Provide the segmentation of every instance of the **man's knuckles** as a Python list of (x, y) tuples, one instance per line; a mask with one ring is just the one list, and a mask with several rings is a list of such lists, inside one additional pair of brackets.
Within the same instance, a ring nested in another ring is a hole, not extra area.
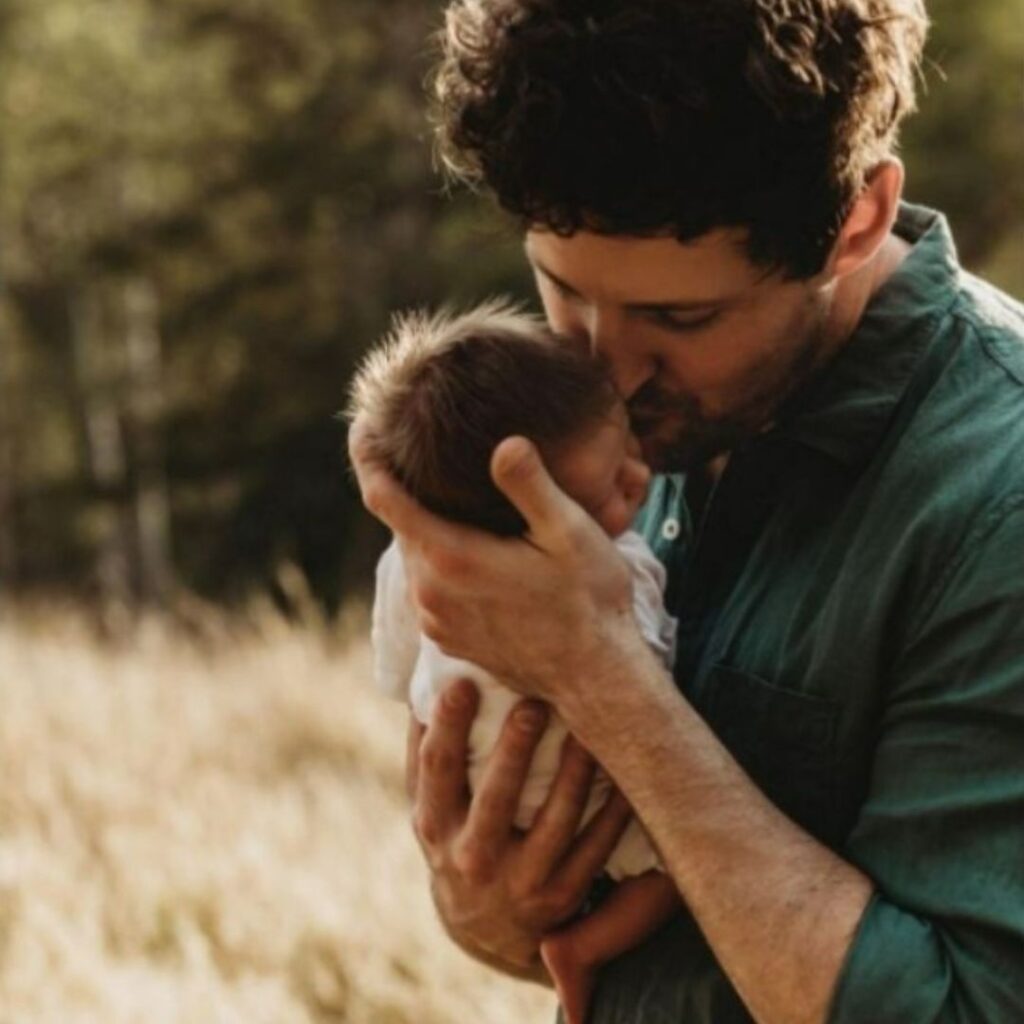
[(411, 594), (414, 602), (420, 613), (421, 623), (427, 618), (436, 617), (444, 610), (446, 603), (444, 588), (432, 578), (426, 578), (421, 575), (410, 584)]
[(442, 573), (431, 571), (426, 573), (419, 573), (410, 586), (411, 595), (420, 615), (421, 624), (428, 621), (442, 623), (458, 614), (457, 596), (453, 596), (452, 578)]
[(548, 707), (539, 701), (529, 701), (518, 704), (508, 716), (503, 728), (502, 743), (506, 750), (514, 754), (521, 754), (531, 752), (548, 721)]
[(582, 901), (583, 894), (574, 887), (563, 882), (549, 881), (539, 888), (533, 885), (510, 883), (508, 892), (510, 899), (518, 908), (523, 919), (541, 923), (545, 927), (550, 927), (564, 920), (573, 913)]
[(462, 760), (447, 745), (432, 738), (428, 736), (422, 743), (419, 752), (419, 775), (421, 779), (428, 779), (435, 780), (449, 777), (457, 771), (463, 770)]
[(474, 886), (490, 885), (495, 879), (498, 863), (496, 854), (489, 846), (472, 838), (466, 838), (455, 845), (452, 851), (451, 863), (453, 868), (467, 884)]
[(442, 865), (442, 859), (440, 849), (445, 834), (436, 816), (428, 808), (417, 808), (412, 814), (412, 828), (417, 839), (426, 856), (428, 865), (432, 871), (437, 871)]
[(553, 923), (563, 921), (576, 911), (583, 899), (584, 893), (579, 891), (577, 887), (561, 882), (553, 882), (548, 885), (543, 896), (543, 909), (544, 919)]
[(411, 575), (414, 579), (413, 596), (419, 605), (429, 605), (434, 601), (442, 599), (448, 592), (452, 584), (458, 584), (476, 579), (480, 575), (478, 562), (464, 548), (454, 543), (441, 542), (428, 544), (407, 544), (407, 563), (411, 568)]
[(476, 573), (477, 568), (473, 560), (464, 549), (448, 544), (433, 547), (426, 551), (424, 557), (436, 575), (448, 581), (459, 583), (472, 578)]
[(475, 713), (478, 700), (475, 684), (470, 679), (459, 679), (446, 686), (439, 699), (436, 713), (439, 720), (448, 725), (458, 725), (464, 723)]

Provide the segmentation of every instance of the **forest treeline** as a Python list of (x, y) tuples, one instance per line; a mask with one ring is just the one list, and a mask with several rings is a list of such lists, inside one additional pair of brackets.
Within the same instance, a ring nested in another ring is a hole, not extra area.
[[(328, 609), (366, 581), (383, 534), (362, 512), (344, 468), (344, 427), (337, 419), (353, 364), (385, 327), (390, 310), (427, 302), (467, 301), (500, 291), (531, 295), (514, 230), (483, 198), (446, 190), (433, 159), (423, 91), (442, 3), (432, 0), (6, 0), (0, 17), (0, 592), (54, 589), (115, 601), (161, 603), (184, 590), (227, 602), (274, 583), (280, 565), (297, 564)], [(941, 207), (950, 215), (965, 263), (1018, 294), (1024, 291), (1024, 126), (1019, 96), (1022, 47), (1018, 0), (932, 0), (934, 26), (918, 115), (904, 135), (912, 199)]]

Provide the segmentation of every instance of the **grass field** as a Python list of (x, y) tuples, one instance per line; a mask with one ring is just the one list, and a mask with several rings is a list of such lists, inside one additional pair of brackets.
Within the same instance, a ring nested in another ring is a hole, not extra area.
[(368, 648), (351, 622), (340, 631), (290, 627), (266, 615), (258, 627), (208, 623), (189, 632), (152, 620), (102, 642), (76, 612), (52, 608), (17, 612), (0, 609), (0, 1024), (329, 1024), (529, 1024), (553, 1020), (553, 998), (541, 989), (505, 980), (468, 960), (447, 941), (434, 917), (417, 848), (411, 835), (401, 782), (404, 712), (370, 693)]

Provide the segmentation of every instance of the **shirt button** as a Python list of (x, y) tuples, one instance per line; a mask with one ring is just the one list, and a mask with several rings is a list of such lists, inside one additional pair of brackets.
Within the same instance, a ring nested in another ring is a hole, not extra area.
[(663, 523), (661, 530), (661, 535), (663, 539), (670, 541), (676, 540), (680, 533), (680, 522), (675, 518), (667, 518)]

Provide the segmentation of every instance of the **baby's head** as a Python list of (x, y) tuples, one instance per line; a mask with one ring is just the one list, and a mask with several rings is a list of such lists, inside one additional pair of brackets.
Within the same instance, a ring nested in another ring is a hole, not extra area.
[(371, 453), (424, 505), (440, 515), (505, 535), (519, 535), (526, 527), (521, 515), (490, 480), (490, 458), (498, 442), (514, 434), (535, 442), (553, 478), (613, 537), (627, 528), (645, 496), (649, 474), (629, 429), (627, 413), (603, 365), (567, 339), (555, 337), (542, 321), (506, 303), (490, 302), (461, 315), (418, 313), (396, 318), (387, 339), (366, 358), (352, 385), (348, 414), (364, 416)]

